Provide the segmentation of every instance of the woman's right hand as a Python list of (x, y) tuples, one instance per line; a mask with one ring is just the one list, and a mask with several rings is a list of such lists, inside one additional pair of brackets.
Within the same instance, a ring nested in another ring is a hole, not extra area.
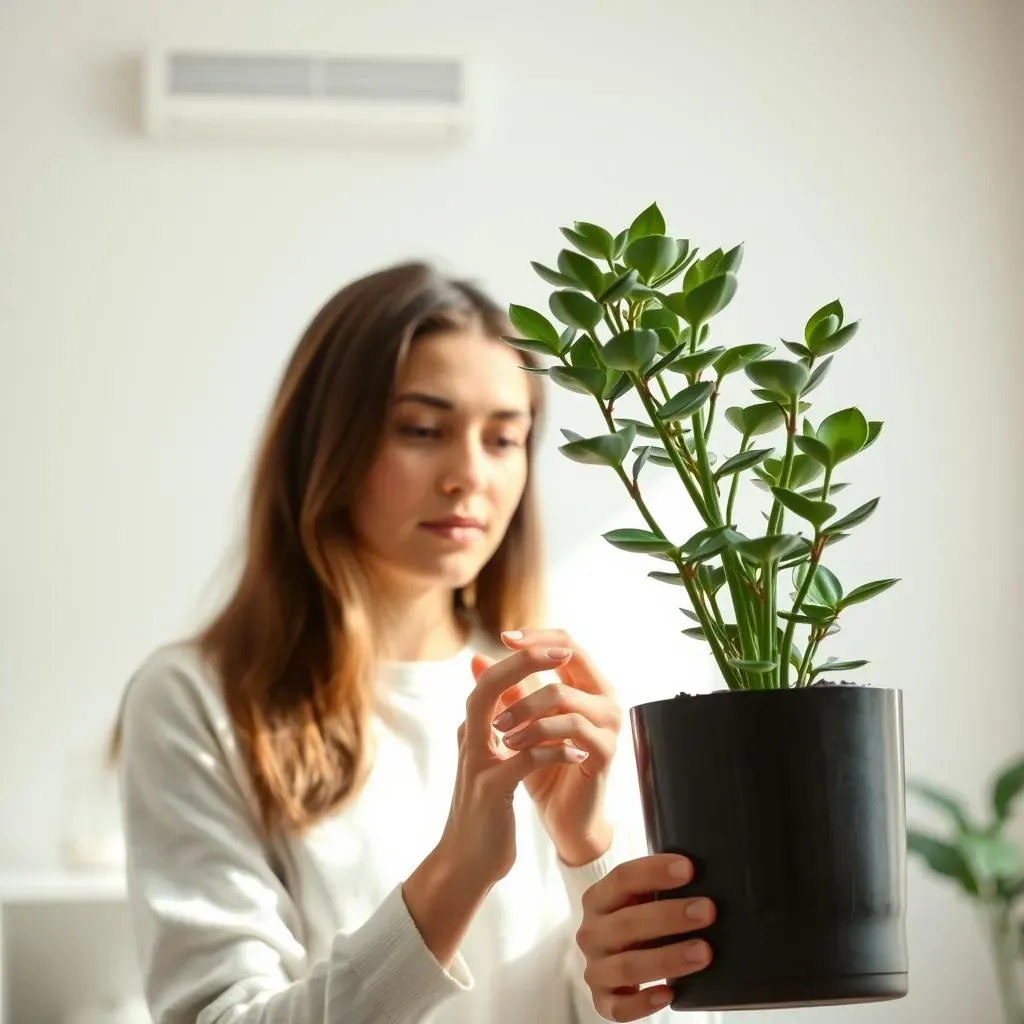
[(555, 764), (578, 764), (586, 755), (576, 748), (560, 742), (511, 751), (491, 726), (500, 710), (526, 694), (526, 681), (535, 673), (551, 669), (569, 659), (570, 651), (550, 653), (532, 648), (518, 651), (494, 663), (480, 655), (474, 658), (473, 670), (477, 681), (466, 702), (465, 720), (458, 730), (458, 768), (449, 815), (439, 843), (405, 883), (403, 892), (408, 909), (432, 953), (446, 966), (451, 962), (472, 917), (487, 891), (511, 870), (516, 856), (513, 798), (517, 787), (531, 772)]
[(585, 980), (591, 991), (596, 1010), (609, 1021), (632, 1021), (646, 1017), (671, 1002), (673, 991), (664, 981), (701, 971), (711, 962), (711, 949), (704, 939), (688, 939), (651, 947), (651, 942), (705, 928), (715, 920), (715, 906), (705, 897), (654, 900), (657, 891), (674, 890), (689, 883), (693, 877), (692, 864), (687, 858), (671, 854), (654, 854), (621, 863), (587, 890), (583, 898), (583, 919), (575, 939), (586, 960)]

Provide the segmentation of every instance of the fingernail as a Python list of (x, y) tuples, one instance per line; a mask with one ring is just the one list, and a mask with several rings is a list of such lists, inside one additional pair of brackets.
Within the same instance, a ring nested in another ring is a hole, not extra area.
[(581, 762), (589, 756), (587, 752), (578, 748), (570, 747), (567, 751), (569, 757), (574, 761)]
[(653, 993), (649, 996), (649, 1005), (655, 1008), (659, 1008), (668, 1004), (672, 1000), (673, 996), (672, 992), (661, 991)]
[(518, 641), (524, 639), (524, 633), (519, 630), (508, 630), (501, 633), (502, 638), (513, 641)]
[(708, 957), (708, 948), (704, 942), (693, 942), (686, 945), (684, 951), (684, 956), (689, 962), (696, 963), (705, 961)]
[(709, 901), (702, 899), (689, 903), (686, 909), (686, 916), (690, 919), (696, 921), (706, 921), (710, 915), (711, 907)]
[(522, 733), (518, 733), (504, 737), (502, 741), (505, 746), (512, 748), (520, 746), (523, 742)]
[(692, 868), (688, 860), (682, 859), (671, 863), (668, 867), (668, 873), (672, 878), (687, 879), (692, 875)]
[(547, 649), (546, 653), (548, 657), (554, 660), (561, 660), (568, 657), (571, 653), (570, 649), (563, 647), (553, 647)]
[(499, 730), (503, 730), (509, 727), (512, 722), (512, 716), (510, 712), (504, 712), (497, 717), (492, 723), (495, 728)]

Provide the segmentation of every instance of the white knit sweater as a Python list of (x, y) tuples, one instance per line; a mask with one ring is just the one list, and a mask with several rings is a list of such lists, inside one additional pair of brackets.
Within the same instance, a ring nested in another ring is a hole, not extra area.
[[(457, 733), (472, 680), (469, 648), (444, 661), (388, 665), (382, 673), (378, 693), (394, 710), (390, 725), (374, 717), (377, 757), (367, 785), (352, 804), (302, 837), (267, 843), (259, 834), (254, 797), (216, 681), (190, 648), (172, 645), (153, 654), (134, 676), (125, 695), (122, 773), (130, 904), (145, 989), (155, 1024), (593, 1024), (600, 1020), (582, 977), (582, 960), (574, 941), (582, 893), (613, 866), (615, 852), (576, 869), (562, 864), (521, 786), (516, 795), (517, 857), (513, 870), (491, 890), (474, 918), (450, 970), (443, 969), (425, 945), (402, 900), (400, 885), (437, 842), (448, 815), (456, 770)], [(682, 1019), (666, 1010), (648, 1020)]]

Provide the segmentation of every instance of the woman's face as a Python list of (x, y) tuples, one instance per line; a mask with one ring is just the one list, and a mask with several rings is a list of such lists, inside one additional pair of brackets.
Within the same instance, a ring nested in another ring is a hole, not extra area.
[(502, 343), (471, 329), (432, 334), (414, 342), (396, 383), (393, 403), (388, 411), (382, 445), (352, 508), (352, 523), (372, 563), (390, 578), (421, 591), (434, 585), (453, 590), (472, 581), (496, 550), (521, 499), (528, 475), (527, 441), (531, 424), (529, 382), (518, 355)]

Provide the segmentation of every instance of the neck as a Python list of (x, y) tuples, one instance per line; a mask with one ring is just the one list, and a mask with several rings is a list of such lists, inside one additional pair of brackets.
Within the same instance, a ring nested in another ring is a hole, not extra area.
[(378, 634), (383, 658), (394, 661), (422, 661), (443, 659), (456, 653), (466, 642), (467, 629), (455, 612), (452, 590), (432, 588), (418, 592), (399, 592), (395, 589), (384, 590), (379, 596), (381, 613), (378, 620)]

